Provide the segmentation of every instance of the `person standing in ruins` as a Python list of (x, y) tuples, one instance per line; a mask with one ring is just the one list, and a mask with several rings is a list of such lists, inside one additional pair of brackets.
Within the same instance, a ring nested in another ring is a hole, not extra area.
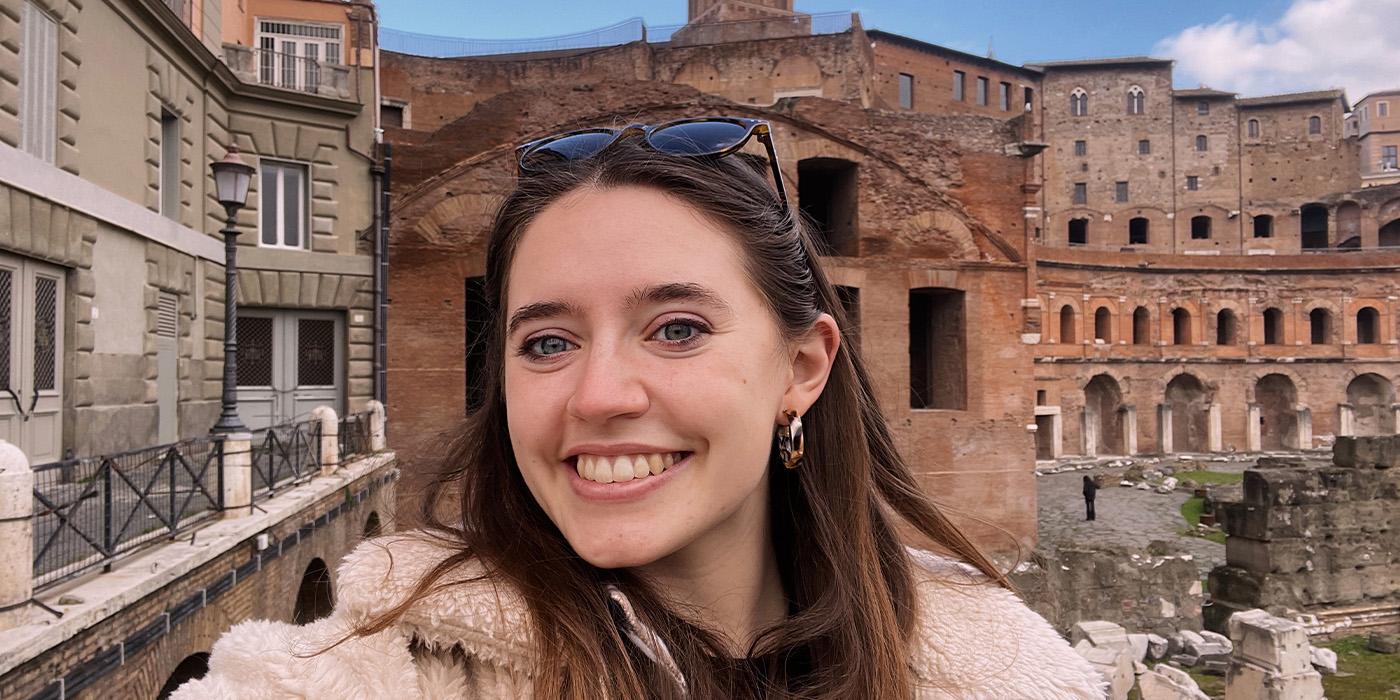
[[(598, 128), (546, 137), (517, 150), (518, 184), (498, 210), (486, 253), (487, 353), (486, 403), (469, 416), (421, 498), (419, 530), (368, 540), (349, 556), (337, 575), (339, 604), (330, 617), (301, 627), (265, 622), (239, 624), (213, 647), (209, 675), (177, 690), (173, 699), (280, 697), (393, 698), (662, 698), (1099, 699), (1106, 682), (1048, 623), (1019, 600), (1007, 579), (933, 503), (898, 453), (859, 353), (843, 330), (843, 306), (824, 270), (807, 226), (787, 202), (769, 123), (749, 118), (708, 117), (620, 129)], [(898, 521), (940, 554), (905, 546)], [(732, 158), (756, 136), (768, 155)]]
[(1092, 521), (1096, 519), (1095, 506), (1096, 493), (1099, 487), (1096, 481), (1090, 475), (1083, 475), (1083, 486), (1082, 490), (1086, 508), (1086, 521)]

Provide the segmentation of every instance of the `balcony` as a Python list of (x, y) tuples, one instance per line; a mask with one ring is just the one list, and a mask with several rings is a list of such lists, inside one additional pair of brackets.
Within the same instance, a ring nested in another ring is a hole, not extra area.
[(352, 100), (349, 77), (350, 70), (347, 66), (315, 60), (290, 54), (230, 44), (224, 44), (225, 63), (242, 81), (288, 90), (345, 100)]

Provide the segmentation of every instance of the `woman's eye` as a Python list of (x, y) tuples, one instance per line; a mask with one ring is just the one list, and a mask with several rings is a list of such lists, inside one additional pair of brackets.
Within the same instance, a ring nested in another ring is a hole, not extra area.
[(664, 324), (652, 335), (653, 339), (672, 344), (680, 345), (689, 343), (698, 340), (700, 335), (708, 330), (698, 321), (675, 321)]
[(547, 356), (570, 350), (571, 343), (557, 336), (545, 336), (528, 341), (527, 348), (531, 354), (538, 356)]

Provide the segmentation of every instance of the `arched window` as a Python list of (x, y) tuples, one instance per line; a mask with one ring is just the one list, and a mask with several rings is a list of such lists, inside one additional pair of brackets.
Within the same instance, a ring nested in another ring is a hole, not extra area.
[(1191, 238), (1194, 240), (1205, 240), (1211, 238), (1211, 217), (1204, 215), (1199, 215), (1191, 218)]
[(1310, 116), (1308, 122), (1308, 133), (1311, 135), (1321, 134), (1322, 132), (1320, 116)]
[(1260, 134), (1260, 125), (1258, 119), (1249, 119), (1247, 123), (1247, 134), (1248, 138), (1259, 138)]
[(1195, 150), (1199, 152), (1203, 152), (1208, 150), (1208, 139), (1206, 135), (1197, 135), (1195, 139)]
[(1374, 344), (1379, 342), (1379, 313), (1375, 308), (1367, 306), (1360, 309), (1356, 314), (1357, 328), (1357, 344)]
[(1107, 307), (1099, 307), (1095, 313), (1094, 332), (1096, 341), (1101, 341), (1105, 343), (1112, 343), (1112, 315), (1110, 311)]
[(1130, 245), (1145, 244), (1149, 243), (1149, 219), (1142, 217), (1136, 217), (1129, 220), (1129, 238), (1128, 242)]
[(1216, 345), (1232, 345), (1236, 344), (1237, 332), (1237, 319), (1233, 311), (1229, 309), (1222, 309), (1217, 313), (1216, 336)]
[(1133, 336), (1132, 341), (1134, 345), (1146, 345), (1151, 342), (1150, 319), (1150, 314), (1145, 307), (1139, 306), (1134, 310), (1133, 317)]
[(1072, 116), (1087, 116), (1088, 112), (1088, 96), (1086, 91), (1081, 88), (1075, 88), (1070, 95), (1070, 111)]
[(1323, 308), (1315, 308), (1309, 313), (1310, 327), (1310, 342), (1315, 345), (1332, 343), (1332, 323), (1330, 311)]
[(1192, 343), (1191, 332), (1191, 314), (1186, 308), (1177, 308), (1172, 311), (1173, 327), (1173, 343), (1177, 345), (1188, 345)]
[(1270, 215), (1258, 215), (1253, 218), (1253, 238), (1271, 238), (1273, 231), (1273, 217)]
[(1127, 113), (1131, 115), (1140, 115), (1145, 113), (1145, 94), (1143, 90), (1140, 86), (1134, 85), (1129, 88), (1127, 95)]
[(1072, 306), (1065, 304), (1060, 311), (1060, 343), (1071, 344), (1076, 342), (1076, 315)]
[(1275, 307), (1269, 307), (1263, 312), (1264, 330), (1264, 345), (1275, 345), (1282, 344), (1283, 340), (1283, 314), (1281, 310)]

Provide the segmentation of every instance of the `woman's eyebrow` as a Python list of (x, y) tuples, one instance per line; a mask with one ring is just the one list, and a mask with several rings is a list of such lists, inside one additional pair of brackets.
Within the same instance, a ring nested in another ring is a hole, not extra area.
[(644, 304), (656, 304), (674, 301), (689, 301), (710, 306), (726, 313), (732, 313), (730, 306), (715, 292), (699, 284), (678, 282), (655, 285), (636, 289), (628, 298), (625, 307), (630, 310), (638, 308)]
[(533, 303), (522, 306), (513, 313), (508, 323), (507, 336), (512, 335), (523, 324), (540, 319), (566, 315), (579, 316), (583, 315), (581, 311), (577, 306), (567, 302), (555, 300), (548, 300)]

